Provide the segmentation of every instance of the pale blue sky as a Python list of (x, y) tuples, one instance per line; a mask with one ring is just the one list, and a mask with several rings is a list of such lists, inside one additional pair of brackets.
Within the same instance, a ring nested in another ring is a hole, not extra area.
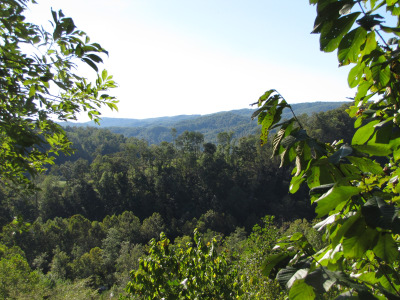
[(268, 89), (275, 88), (290, 102), (341, 101), (355, 94), (347, 86), (347, 69), (339, 68), (335, 53), (326, 54), (319, 51), (318, 35), (310, 35), (315, 17), (315, 7), (309, 5), (308, 1), (290, 0), (286, 1), (256, 0), (239, 1), (235, 0), (83, 0), (38, 0), (39, 4), (32, 7), (30, 18), (34, 18), (36, 22), (46, 23), (51, 17), (49, 6), (63, 10), (64, 14), (73, 18), (78, 28), (88, 33), (92, 40), (98, 42), (111, 53), (105, 61), (105, 68), (113, 75), (119, 86), (113, 93), (120, 99), (118, 114), (103, 109), (103, 115), (111, 117), (142, 118), (190, 114), (204, 114), (227, 110), (246, 108)]

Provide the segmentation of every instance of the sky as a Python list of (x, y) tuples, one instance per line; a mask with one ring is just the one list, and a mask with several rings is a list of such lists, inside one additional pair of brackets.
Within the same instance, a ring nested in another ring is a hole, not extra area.
[[(314, 6), (309, 6), (308, 1), (290, 0), (285, 1), (259, 0), (114, 0), (38, 0), (38, 4), (29, 6), (28, 20), (46, 25), (51, 18), (50, 6), (55, 10), (61, 9), (66, 16), (72, 17), (77, 27), (87, 33), (93, 42), (99, 42), (110, 54), (105, 58), (104, 68), (113, 75), (118, 87), (111, 92), (119, 101), (119, 112), (112, 112), (106, 108), (101, 110), (103, 117), (134, 118), (138, 119), (186, 114), (206, 114), (250, 107), (266, 90), (275, 89), (290, 103), (325, 101), (344, 101), (356, 93), (347, 87), (348, 67), (339, 69), (336, 53), (324, 53), (319, 50), (319, 36), (311, 34), (316, 13)], [(82, 74), (90, 78), (91, 69), (82, 69)]]

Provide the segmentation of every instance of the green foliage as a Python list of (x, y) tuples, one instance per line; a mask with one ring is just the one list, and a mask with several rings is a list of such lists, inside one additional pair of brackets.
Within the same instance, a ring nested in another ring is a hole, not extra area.
[[(310, 242), (305, 234), (298, 232), (281, 239), (276, 248), (277, 252), (267, 257), (265, 272), (271, 276), (279, 270), (276, 276), (281, 285), (289, 289), (289, 299), (317, 299), (341, 294), (338, 299), (400, 299), (400, 261), (399, 248), (400, 244), (399, 191), (398, 187), (400, 134), (398, 110), (400, 102), (399, 85), (399, 42), (397, 38), (400, 22), (399, 15), (400, 1), (376, 1), (372, 0), (358, 1), (337, 1), (311, 0), (311, 4), (317, 4), (317, 16), (313, 32), (320, 34), (321, 51), (331, 52), (337, 49), (339, 64), (344, 65), (355, 64), (349, 73), (348, 82), (350, 87), (358, 89), (353, 104), (347, 111), (350, 117), (355, 117), (355, 132), (350, 145), (340, 140), (340, 135), (333, 144), (319, 142), (310, 136), (296, 116), (280, 123), (282, 110), (290, 107), (282, 96), (274, 90), (267, 91), (258, 101), (259, 109), (254, 115), (263, 126), (260, 143), (265, 143), (271, 129), (278, 129), (272, 141), (274, 155), (280, 156), (281, 166), (295, 163), (290, 184), (290, 193), (296, 192), (304, 181), (310, 189), (311, 202), (315, 204), (318, 217), (325, 218), (314, 227), (325, 234), (323, 236), (328, 245), (320, 249)], [(385, 18), (379, 14), (387, 12), (386, 20), (397, 20), (397, 27), (383, 26)]]
[(96, 81), (92, 82), (75, 72), (78, 62), (84, 62), (98, 72), (98, 63), (102, 62), (101, 53), (108, 54), (98, 43), (92, 43), (86, 34), (76, 28), (72, 19), (64, 16), (61, 10), (58, 12), (52, 11), (52, 22), (53, 32), (49, 32), (37, 25), (25, 22), (24, 12), (27, 7), (28, 0), (7, 0), (0, 3), (0, 33), (1, 37), (0, 48), (0, 92), (1, 96), (0, 107), (0, 179), (4, 184), (10, 181), (22, 184), (30, 184), (29, 177), (45, 170), (46, 164), (52, 163), (58, 152), (72, 153), (71, 146), (62, 128), (54, 120), (66, 121), (76, 119), (77, 114), (84, 110), (93, 121), (99, 122), (99, 107), (105, 105), (112, 109), (116, 109), (116, 100), (107, 94), (107, 90), (116, 86), (110, 75), (104, 70), (98, 73)]
[(141, 259), (139, 265), (139, 270), (131, 272), (132, 280), (128, 284), (126, 291), (132, 295), (142, 296), (146, 299), (234, 299), (239, 291), (237, 286), (235, 270), (230, 270), (224, 254), (218, 254), (216, 250), (215, 239), (206, 245), (202, 241), (196, 230), (194, 236), (194, 244), (190, 243), (184, 248), (176, 247), (178, 248), (171, 247), (169, 240), (162, 233), (160, 236), (160, 241), (151, 240), (150, 245), (149, 255)]
[[(264, 258), (265, 256), (270, 254), (273, 246), (280, 235), (280, 230), (274, 225), (274, 217), (270, 216), (262, 217), (262, 223), (254, 226), (251, 233), (248, 238), (236, 245), (235, 250), (239, 252), (233, 254), (234, 264), (238, 271), (239, 282), (242, 292), (239, 299), (284, 299), (285, 295), (284, 291), (279, 286), (276, 281), (269, 279), (263, 274)], [(238, 232), (237, 230), (236, 232), (225, 240), (227, 243), (232, 242), (232, 238), (237, 236)], [(228, 249), (231, 248), (228, 243)]]
[(23, 299), (21, 298), (29, 299), (41, 299), (46, 293), (48, 289), (48, 283), (44, 280), (43, 280), (38, 272), (32, 271), (22, 251), (17, 247), (8, 248), (4, 245), (0, 244), (0, 297), (3, 299)]

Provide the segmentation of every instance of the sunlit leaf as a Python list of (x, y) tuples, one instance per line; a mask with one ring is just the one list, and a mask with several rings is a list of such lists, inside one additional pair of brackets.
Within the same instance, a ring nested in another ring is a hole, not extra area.
[(354, 135), (352, 140), (352, 144), (361, 145), (365, 143), (370, 139), (374, 132), (374, 126), (379, 123), (379, 120), (375, 120), (368, 123), (362, 127), (358, 129)]
[(289, 298), (295, 300), (313, 300), (317, 297), (312, 287), (307, 284), (304, 280), (297, 280), (295, 282), (290, 290), (289, 294)]
[(346, 64), (357, 62), (360, 52), (361, 45), (365, 43), (367, 32), (364, 28), (359, 27), (349, 32), (349, 33), (344, 36), (339, 45), (338, 50), (338, 60), (341, 65), (348, 65)]
[(318, 217), (322, 217), (326, 215), (341, 203), (349, 200), (353, 196), (358, 194), (361, 190), (360, 188), (351, 186), (333, 186), (329, 191), (322, 195), (319, 199), (315, 201), (317, 205), (316, 211), (318, 215)]

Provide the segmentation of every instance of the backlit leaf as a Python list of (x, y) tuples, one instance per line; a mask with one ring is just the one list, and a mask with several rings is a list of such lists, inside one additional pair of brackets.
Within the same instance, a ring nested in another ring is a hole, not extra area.
[(349, 32), (349, 33), (344, 36), (339, 45), (338, 50), (338, 60), (341, 65), (348, 65), (346, 64), (357, 62), (360, 52), (361, 44), (365, 43), (367, 32), (364, 28), (359, 27)]
[(349, 31), (356, 20), (360, 13), (356, 12), (351, 14), (344, 16), (338, 19), (325, 24), (322, 28), (321, 32), (320, 41), (321, 51), (328, 52), (332, 52), (338, 47), (340, 42), (345, 34)]
[(304, 280), (297, 280), (293, 285), (289, 293), (289, 298), (292, 300), (313, 300), (317, 297), (312, 287), (307, 284), (306, 284)]
[(374, 132), (374, 126), (379, 123), (379, 120), (375, 120), (368, 123), (362, 127), (358, 129), (354, 135), (352, 140), (352, 144), (361, 145), (365, 143), (370, 139)]
[(360, 188), (351, 186), (335, 186), (330, 189), (327, 193), (323, 194), (320, 198), (316, 200), (317, 206), (316, 210), (318, 217), (322, 217), (328, 214), (332, 210), (338, 206), (341, 202), (347, 201), (353, 196), (358, 194), (361, 190)]

